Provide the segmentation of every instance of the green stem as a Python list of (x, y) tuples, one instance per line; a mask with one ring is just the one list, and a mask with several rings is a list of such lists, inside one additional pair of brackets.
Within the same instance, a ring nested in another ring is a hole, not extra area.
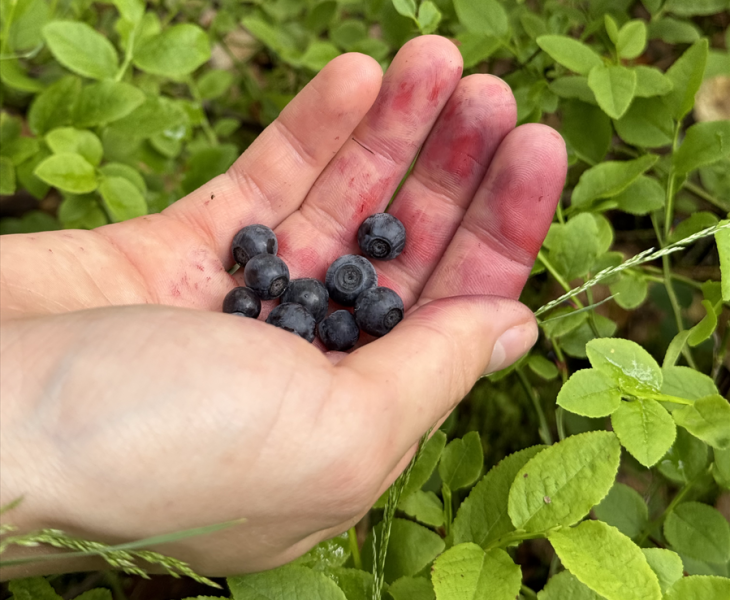
[[(681, 314), (681, 308), (677, 299), (672, 280), (673, 274), (672, 275), (669, 255), (662, 256), (662, 264), (665, 282), (665, 286), (675, 318), (676, 323), (678, 330), (678, 334), (685, 330)], [(683, 355), (688, 362), (689, 366), (696, 370), (696, 364), (689, 348), (685, 346), (682, 351)]]
[[(538, 258), (549, 272), (563, 288), (568, 293), (571, 289), (569, 285), (552, 264), (541, 249), (538, 254)], [(584, 306), (578, 298), (573, 298), (574, 303), (580, 308), (584, 308)]]
[(442, 491), (444, 510), (444, 522), (445, 532), (447, 536), (450, 534), (453, 520), (453, 510), (452, 491), (446, 483), (442, 483)]
[(362, 562), (357, 538), (357, 534), (355, 525), (348, 530), (349, 545), (355, 568), (362, 570)]
[[(668, 174), (665, 210), (664, 235), (666, 239), (668, 238), (671, 228), (673, 217), (675, 188), (675, 176), (674, 167), (671, 166)], [(672, 152), (673, 154), (677, 151), (679, 133), (680, 133), (681, 122), (678, 121), (675, 127), (672, 146)]]
[(548, 532), (544, 531), (535, 533), (519, 532), (511, 532), (499, 538), (484, 548), (486, 553), (495, 548), (505, 548), (515, 543), (528, 540), (542, 538), (546, 537)]
[(658, 393), (642, 393), (641, 397), (655, 400), (665, 402), (684, 405), (693, 405), (694, 401), (683, 398), (665, 394), (656, 392)]
[(521, 594), (527, 598), (532, 599), (537, 599), (538, 597), (536, 593), (530, 588), (523, 584), (521, 586), (521, 591), (520, 589)]
[(725, 326), (725, 330), (720, 343), (719, 350), (716, 354), (713, 364), (712, 373), (712, 377), (719, 385), (719, 381), (718, 379), (721, 367), (724, 361), (724, 359), (730, 345), (730, 321), (728, 321)]
[(125, 53), (125, 57), (123, 63), (120, 68), (115, 77), (115, 81), (121, 81), (133, 58), (135, 39), (136, 32), (137, 26), (135, 26), (130, 33), (129, 38), (127, 41), (127, 47)]
[(213, 146), (217, 146), (219, 143), (217, 136), (211, 126), (206, 113), (203, 107), (203, 100), (192, 77), (191, 76), (187, 78), (187, 85), (194, 99), (201, 107), (202, 117), (202, 121), (201, 125), (209, 141)]
[(0, 45), (0, 55), (4, 56), (7, 49), (9, 35), (10, 29), (12, 24), (17, 3), (17, 0), (11, 0), (9, 10), (5, 20), (5, 26), (3, 30), (2, 38), (2, 42)]
[(552, 437), (540, 400), (539, 396), (521, 368), (517, 368), (516, 371), (521, 383), (532, 403), (537, 414), (540, 425), (539, 428), (539, 433), (540, 437), (545, 444), (551, 445), (553, 442)]

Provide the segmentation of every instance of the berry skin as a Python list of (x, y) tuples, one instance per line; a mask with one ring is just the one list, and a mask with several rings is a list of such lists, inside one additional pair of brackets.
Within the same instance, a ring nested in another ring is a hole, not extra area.
[(404, 303), (397, 293), (387, 287), (376, 287), (368, 290), (358, 297), (355, 307), (355, 319), (360, 329), (374, 336), (380, 337), (392, 330), (404, 317)]
[(278, 242), (275, 234), (269, 227), (259, 224), (255, 224), (244, 227), (234, 236), (232, 244), (232, 254), (235, 261), (243, 268), (250, 259), (259, 254), (267, 254), (276, 255), (278, 250)]
[(320, 338), (328, 350), (341, 351), (347, 351), (354, 347), (359, 338), (359, 329), (352, 314), (346, 310), (339, 310), (334, 312), (320, 323), (318, 328)]
[(326, 273), (325, 284), (331, 299), (344, 306), (353, 306), (359, 295), (368, 289), (377, 286), (377, 274), (374, 267), (366, 258), (356, 255), (346, 255), (340, 257), (331, 264)]
[(302, 305), (295, 303), (282, 303), (274, 308), (266, 319), (267, 323), (298, 335), (310, 343), (314, 340), (316, 324), (314, 318)]
[(293, 279), (281, 298), (282, 303), (294, 302), (301, 305), (309, 311), (314, 317), (317, 324), (324, 319), (327, 313), (328, 307), (329, 294), (323, 283), (313, 278)]
[(226, 296), (223, 303), (223, 312), (256, 319), (259, 315), (261, 310), (261, 303), (259, 299), (253, 291), (246, 287), (236, 287), (229, 292)]
[(261, 300), (271, 300), (280, 296), (284, 293), (289, 283), (289, 270), (286, 264), (278, 257), (271, 254), (259, 254), (248, 261), (244, 269), (244, 279), (246, 286), (252, 289)]
[(357, 237), (360, 248), (364, 255), (370, 258), (380, 260), (393, 260), (403, 251), (406, 241), (406, 231), (403, 223), (393, 216), (387, 213), (378, 213), (367, 218), (360, 226)]

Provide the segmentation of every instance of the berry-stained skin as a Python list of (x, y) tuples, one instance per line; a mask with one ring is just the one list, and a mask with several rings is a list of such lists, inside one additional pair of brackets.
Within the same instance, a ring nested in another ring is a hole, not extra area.
[(330, 315), (319, 324), (318, 329), (320, 339), (328, 350), (338, 351), (343, 352), (351, 349), (358, 343), (360, 330), (352, 313), (346, 310), (337, 310)]
[(311, 343), (314, 340), (316, 323), (312, 314), (301, 305), (296, 303), (282, 303), (274, 308), (269, 314), (265, 322), (269, 324), (295, 334)]
[(290, 275), (288, 267), (281, 258), (270, 254), (259, 254), (248, 261), (244, 270), (244, 279), (246, 286), (254, 291), (258, 297), (264, 300), (271, 300), (280, 297), (286, 290), (290, 280)]
[[(567, 162), (563, 141), (553, 129), (536, 123), (515, 128), (516, 104), (506, 83), (481, 73), (462, 78), (460, 52), (448, 39), (423, 35), (403, 45), (383, 78), (379, 63), (361, 54), (343, 54), (323, 69), (227, 171), (160, 213), (93, 230), (0, 236), (1, 398), (3, 456), (48, 455), (47, 465), (35, 466), (28, 459), (2, 465), (3, 499), (27, 498), (13, 513), (14, 524), (30, 529), (46, 525), (100, 540), (129, 540), (245, 517), (243, 526), (166, 545), (165, 550), (208, 576), (267, 569), (290, 560), (356, 522), (407, 464), (422, 433), (446, 416), (484, 370), (508, 365), (526, 351), (537, 335), (531, 311), (516, 302), (549, 226), (564, 183)], [(409, 242), (397, 260), (377, 263), (379, 282), (402, 297), (407, 316), (392, 332), (345, 355), (323, 352), (254, 319), (233, 319), (220, 313), (221, 298), (244, 281), (241, 271), (230, 277), (232, 236), (244, 226), (261, 222), (276, 231), (280, 255), (295, 276), (323, 279), (328, 266), (339, 256), (358, 252), (356, 233), (365, 217), (383, 211), (420, 148), (414, 168), (388, 210), (406, 226)], [(493, 364), (487, 367), (496, 339), (507, 330), (520, 333)]]
[(378, 280), (375, 268), (369, 260), (361, 256), (355, 255), (346, 255), (340, 257), (331, 264), (327, 271), (325, 278), (325, 285), (332, 300), (344, 306), (354, 306), (357, 299), (365, 290), (377, 286)]
[(356, 322), (360, 329), (371, 335), (379, 337), (388, 333), (404, 318), (404, 307), (402, 299), (391, 289), (384, 287), (374, 287), (361, 294), (355, 303), (354, 314)]
[(318, 280), (311, 278), (303, 278), (290, 281), (289, 285), (281, 298), (282, 303), (292, 302), (300, 304), (306, 308), (314, 317), (317, 324), (324, 319), (327, 313), (328, 307), (329, 294), (324, 284)]
[(224, 299), (222, 309), (224, 313), (229, 313), (256, 319), (261, 311), (261, 302), (252, 289), (245, 287), (236, 287), (229, 292)]
[(259, 224), (252, 224), (242, 228), (233, 238), (231, 247), (231, 251), (234, 261), (242, 267), (244, 267), (250, 259), (259, 254), (269, 254), (276, 255), (278, 251), (278, 242), (275, 234), (269, 227)]
[(405, 247), (406, 239), (406, 233), (405, 226), (395, 217), (387, 213), (378, 213), (367, 218), (358, 229), (357, 240), (360, 248), (364, 255), (372, 259), (381, 260), (392, 260), (399, 256)]

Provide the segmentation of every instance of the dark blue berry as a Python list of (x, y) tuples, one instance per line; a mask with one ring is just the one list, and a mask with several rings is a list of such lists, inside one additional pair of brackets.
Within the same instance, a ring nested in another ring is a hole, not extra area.
[(332, 300), (344, 306), (353, 306), (361, 293), (377, 285), (377, 275), (374, 267), (366, 258), (356, 255), (345, 255), (333, 262), (327, 271), (325, 281), (326, 287)]
[(341, 351), (347, 351), (354, 347), (359, 338), (359, 329), (352, 314), (346, 310), (339, 310), (334, 312), (320, 323), (318, 329), (320, 338), (328, 350)]
[(300, 304), (306, 308), (314, 317), (316, 322), (322, 321), (327, 314), (329, 295), (323, 283), (313, 278), (304, 278), (291, 280), (288, 287), (281, 298), (282, 303), (292, 302)]
[(355, 305), (355, 319), (360, 329), (374, 336), (382, 336), (391, 331), (404, 317), (404, 305), (402, 300), (396, 292), (386, 287), (376, 287), (368, 290), (359, 296)]
[(265, 321), (270, 324), (296, 334), (309, 342), (313, 342), (315, 335), (315, 328), (316, 324), (313, 316), (302, 305), (295, 303), (284, 303), (275, 307)]
[(289, 283), (289, 270), (286, 264), (279, 258), (271, 254), (259, 254), (248, 261), (244, 269), (244, 278), (246, 285), (254, 291), (258, 297), (264, 300), (270, 300), (281, 296), (285, 291)]
[(278, 250), (278, 242), (275, 234), (268, 226), (257, 224), (247, 226), (242, 229), (234, 236), (232, 244), (232, 252), (234, 260), (243, 268), (251, 258), (260, 254), (267, 254), (276, 255)]
[(363, 254), (373, 259), (384, 260), (391, 260), (395, 258), (403, 251), (406, 240), (406, 231), (403, 223), (393, 216), (387, 213), (378, 213), (367, 218), (361, 225), (358, 231), (358, 243)]
[(236, 287), (229, 292), (226, 296), (223, 303), (223, 312), (253, 318), (257, 318), (261, 310), (261, 303), (259, 299), (253, 291), (246, 287)]

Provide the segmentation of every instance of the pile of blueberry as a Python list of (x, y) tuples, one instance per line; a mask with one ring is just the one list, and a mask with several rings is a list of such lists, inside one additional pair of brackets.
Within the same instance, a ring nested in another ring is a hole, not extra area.
[[(402, 320), (404, 313), (403, 301), (392, 289), (377, 286), (378, 280), (374, 266), (366, 257), (355, 255), (343, 255), (331, 264), (327, 271), (324, 283), (312, 278), (290, 280), (289, 267), (277, 256), (278, 244), (275, 232), (263, 225), (248, 225), (235, 234), (232, 244), (232, 253), (235, 260), (244, 270), (245, 287), (234, 288), (226, 296), (223, 303), (223, 312), (257, 319), (261, 310), (261, 300), (281, 299), (281, 303), (271, 311), (265, 322), (294, 333), (310, 342), (314, 340), (317, 323), (320, 339), (329, 350), (345, 351), (355, 347), (361, 330), (378, 337), (386, 334)], [(386, 212), (369, 216), (359, 228), (357, 238), (362, 253), (371, 259), (392, 260), (402, 252), (406, 239), (405, 227), (399, 220)], [(337, 310), (327, 316), (329, 299), (343, 306), (354, 307), (354, 314), (346, 310)]]

